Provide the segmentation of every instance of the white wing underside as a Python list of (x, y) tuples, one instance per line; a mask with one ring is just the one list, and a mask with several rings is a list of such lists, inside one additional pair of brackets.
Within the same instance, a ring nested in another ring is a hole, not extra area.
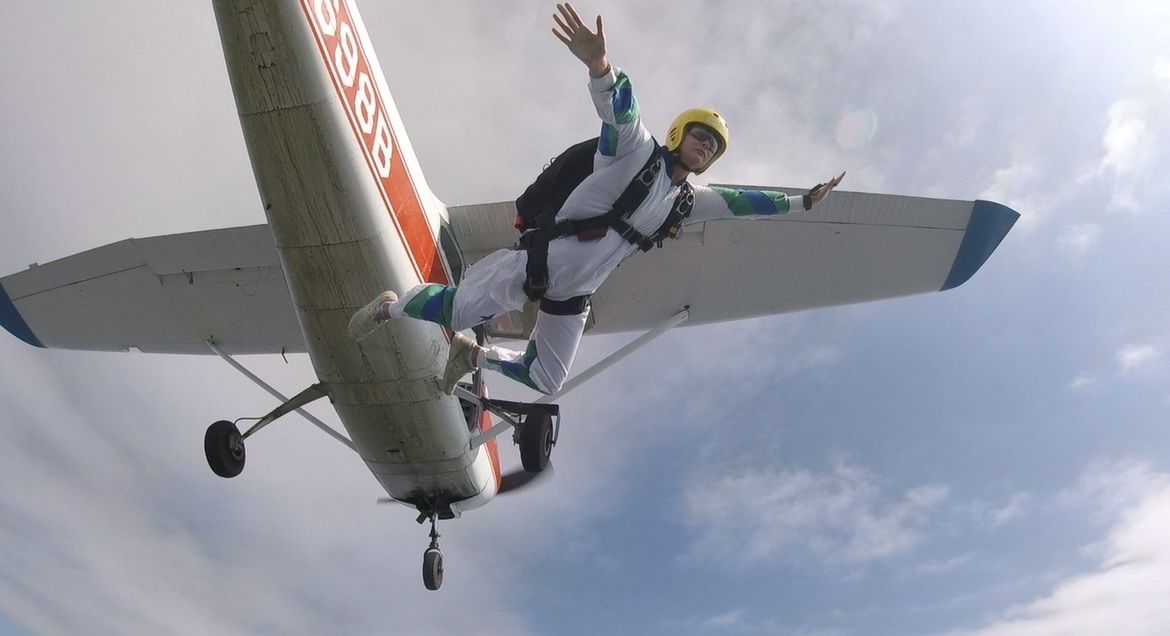
[[(592, 299), (591, 334), (643, 330), (659, 325), (683, 308), (689, 308), (689, 326), (886, 299), (953, 288), (970, 278), (1002, 240), (1019, 214), (996, 203), (946, 200), (837, 191), (813, 211), (751, 220), (727, 219), (688, 227), (677, 241), (667, 241), (661, 249), (631, 257), (614, 272)], [(469, 263), (515, 241), (513, 202), (450, 208), (449, 212), (453, 230)], [(503, 337), (526, 337), (534, 315), (531, 307), (526, 317), (516, 312), (494, 322), (492, 332)], [(727, 186), (759, 189), (754, 186)]]
[[(844, 192), (836, 192), (815, 211), (765, 219), (715, 221), (687, 228), (681, 238), (647, 254), (637, 254), (619, 267), (592, 299), (591, 334), (650, 329), (689, 307), (688, 326), (892, 298), (953, 288), (970, 278), (997, 246), (1019, 215), (999, 204)], [(49, 263), (0, 279), (0, 323), (27, 342), (51, 348), (205, 354), (210, 338), (228, 354), (304, 352), (305, 346), (269, 229), (260, 225), (141, 239), (129, 239)], [(515, 243), (513, 202), (450, 207), (450, 224), (467, 264)], [(517, 312), (494, 322), (491, 330), (499, 337), (526, 337), (530, 323)]]
[(0, 314), (4, 313), (5, 295), (18, 315), (6, 315), (4, 326), (30, 344), (62, 349), (191, 354), (210, 354), (206, 341), (213, 339), (220, 348), (232, 354), (304, 352), (305, 344), (268, 225), (259, 225), (139, 239), (129, 239), (47, 263), (1, 279)]

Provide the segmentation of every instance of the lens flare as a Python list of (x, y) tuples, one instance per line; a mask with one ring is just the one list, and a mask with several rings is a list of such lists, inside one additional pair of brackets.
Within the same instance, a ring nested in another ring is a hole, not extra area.
[(839, 121), (836, 128), (835, 137), (838, 145), (846, 149), (856, 149), (868, 144), (873, 138), (877, 129), (878, 119), (875, 113), (866, 109), (857, 109), (844, 114)]

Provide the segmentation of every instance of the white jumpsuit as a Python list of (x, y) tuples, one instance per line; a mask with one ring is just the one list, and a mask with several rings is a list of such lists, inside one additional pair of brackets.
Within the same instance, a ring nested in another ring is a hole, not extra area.
[[(673, 159), (654, 139), (643, 124), (628, 76), (619, 69), (612, 69), (607, 75), (590, 80), (589, 88), (602, 125), (593, 172), (569, 195), (556, 220), (591, 218), (607, 213), (623, 190), (641, 170), (652, 152), (659, 153), (665, 162), (643, 203), (626, 219), (641, 234), (652, 236), (665, 222), (681, 185), (670, 181)], [(540, 311), (526, 351), (515, 351), (496, 346), (489, 348), (481, 363), (544, 393), (556, 393), (565, 381), (577, 350), (589, 310), (577, 315), (555, 315)], [(526, 276), (527, 252), (520, 250), (499, 250), (470, 266), (458, 287), (452, 290), (449, 327), (458, 331), (479, 325), (510, 311), (522, 309), (529, 300), (522, 287)], [(612, 231), (596, 241), (581, 241), (570, 235), (549, 242), (547, 299), (557, 301), (593, 294), (617, 266), (640, 249)], [(735, 190), (694, 186), (695, 200), (688, 224), (732, 216), (766, 216), (786, 213), (790, 207), (787, 196), (780, 192)], [(405, 308), (420, 292), (433, 293), (436, 287), (423, 285), (410, 291), (391, 307), (391, 316), (416, 315)]]

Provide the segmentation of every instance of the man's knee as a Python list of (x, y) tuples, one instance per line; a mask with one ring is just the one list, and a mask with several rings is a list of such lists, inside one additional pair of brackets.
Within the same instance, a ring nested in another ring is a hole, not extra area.
[(538, 362), (529, 369), (530, 377), (532, 379), (534, 387), (540, 392), (546, 395), (552, 395), (560, 391), (567, 377), (567, 369), (562, 369), (558, 368), (551, 371), (542, 364)]

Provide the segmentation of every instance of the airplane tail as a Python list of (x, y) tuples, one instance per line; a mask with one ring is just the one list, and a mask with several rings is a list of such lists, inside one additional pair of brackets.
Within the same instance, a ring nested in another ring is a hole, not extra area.
[(420, 282), (449, 283), (453, 277), (440, 245), (446, 211), (426, 183), (358, 11), (349, 0), (216, 0), (215, 7), (238, 109), (267, 213), (279, 248), (369, 240), (380, 235), (389, 252), (373, 256), (385, 269), (383, 277), (387, 284), (405, 289)]

